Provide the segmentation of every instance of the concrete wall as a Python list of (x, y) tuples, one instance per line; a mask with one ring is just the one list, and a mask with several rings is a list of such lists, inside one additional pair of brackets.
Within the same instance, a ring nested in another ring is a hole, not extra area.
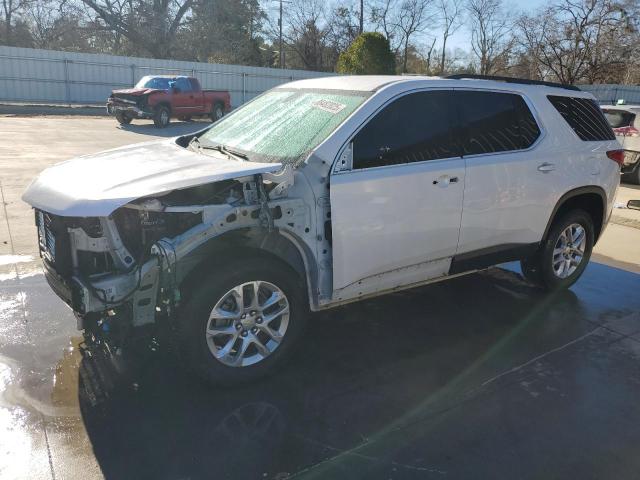
[(277, 85), (299, 79), (330, 75), (324, 72), (305, 71), (179, 61), (78, 53), (0, 46), (0, 100), (16, 102), (40, 102), (74, 104), (104, 104), (112, 88), (131, 88), (143, 75), (164, 74), (178, 74), (198, 77), (204, 89), (230, 90), (232, 103), (234, 107)]

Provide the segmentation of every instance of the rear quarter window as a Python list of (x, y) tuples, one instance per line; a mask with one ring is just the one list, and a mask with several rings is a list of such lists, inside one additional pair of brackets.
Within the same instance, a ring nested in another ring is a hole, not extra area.
[(546, 97), (583, 142), (584, 141), (598, 141), (615, 140), (615, 136), (610, 125), (604, 115), (598, 104), (593, 99), (563, 96), (553, 96), (551, 95)]

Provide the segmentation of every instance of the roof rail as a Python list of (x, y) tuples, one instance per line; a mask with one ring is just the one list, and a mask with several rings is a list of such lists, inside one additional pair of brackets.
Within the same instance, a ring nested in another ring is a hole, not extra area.
[(455, 74), (444, 77), (448, 79), (468, 79), (491, 80), (517, 84), (540, 85), (558, 88), (561, 88), (574, 91), (581, 91), (580, 88), (573, 85), (568, 85), (552, 82), (533, 80), (499, 76), (470, 74)]

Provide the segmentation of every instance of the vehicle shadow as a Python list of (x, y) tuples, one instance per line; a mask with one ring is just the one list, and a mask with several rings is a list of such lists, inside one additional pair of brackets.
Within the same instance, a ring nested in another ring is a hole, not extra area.
[[(455, 402), (481, 384), (483, 380), (529, 359), (547, 338), (575, 337), (591, 327), (584, 321), (581, 303), (571, 290), (548, 296), (525, 283), (518, 273), (497, 268), (483, 272), (313, 315), (309, 331), (287, 368), (255, 384), (233, 389), (206, 387), (177, 368), (173, 357), (157, 351), (135, 367), (114, 369), (111, 361), (99, 353), (84, 357), (80, 366), (79, 399), (84, 423), (105, 478), (197, 479), (201, 478), (232, 479), (282, 478), (370, 441), (382, 442), (390, 432), (424, 419)], [(376, 460), (353, 454), (352, 461), (371, 463), (360, 474), (378, 466)], [(392, 468), (396, 460), (391, 453), (385, 461)], [(356, 478), (345, 472), (343, 478)]]
[(193, 133), (206, 128), (211, 125), (211, 121), (191, 121), (187, 122), (174, 120), (166, 128), (156, 128), (152, 122), (144, 123), (134, 123), (126, 125), (118, 125), (118, 128), (127, 131), (143, 135), (147, 135), (155, 137), (173, 137)]

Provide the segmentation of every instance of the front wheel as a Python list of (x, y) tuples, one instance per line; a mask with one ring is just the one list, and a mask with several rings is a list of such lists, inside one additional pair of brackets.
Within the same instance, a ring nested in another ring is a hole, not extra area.
[(177, 327), (182, 358), (186, 361), (187, 367), (212, 384), (235, 384), (247, 382), (264, 376), (281, 367), (295, 345), (306, 323), (307, 309), (297, 273), (279, 261), (261, 258), (253, 258), (230, 263), (225, 266), (219, 266), (210, 274), (199, 280), (181, 315)]
[(156, 110), (153, 118), (155, 126), (158, 128), (163, 128), (170, 124), (170, 113), (169, 109), (165, 106), (159, 106)]
[(132, 120), (132, 117), (124, 112), (118, 110), (115, 114), (116, 120), (117, 120), (119, 124), (124, 125), (130, 124)]
[(575, 283), (582, 274), (588, 263), (591, 255), (594, 243), (594, 233), (593, 220), (587, 212), (580, 210), (575, 210), (567, 213), (555, 221), (537, 253), (531, 257), (521, 262), (522, 272), (529, 281), (548, 290), (555, 290), (568, 288)]

